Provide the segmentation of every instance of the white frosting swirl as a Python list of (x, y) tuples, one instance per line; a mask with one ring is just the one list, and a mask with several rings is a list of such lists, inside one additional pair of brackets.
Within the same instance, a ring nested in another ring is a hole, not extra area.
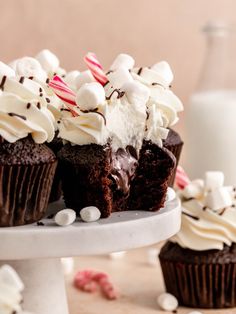
[(20, 78), (14, 77), (10, 78), (0, 75), (0, 80), (2, 83), (1, 89), (3, 90), (0, 95), (0, 135), (7, 141), (12, 143), (29, 135), (30, 133), (36, 143), (50, 142), (54, 136), (55, 130), (54, 126), (55, 120), (52, 114), (47, 107), (47, 100), (46, 93), (38, 83), (26, 78), (22, 78), (21, 83), (19, 82)]
[(72, 109), (79, 114), (75, 118), (70, 111), (66, 110), (62, 110), (61, 115), (61, 123), (58, 125), (59, 129), (59, 137), (70, 142), (75, 145), (84, 145), (93, 143), (102, 145), (106, 144), (108, 137), (108, 131), (106, 125), (106, 106), (105, 104), (99, 105), (96, 112), (90, 112), (84, 113), (77, 108)]
[(24, 288), (24, 286), (16, 272), (9, 266), (5, 265), (0, 268), (0, 313), (3, 314), (22, 313), (21, 303), (22, 299), (22, 297), (21, 293)]
[[(186, 187), (180, 194), (182, 198), (182, 207), (183, 209), (181, 229), (178, 234), (173, 237), (170, 241), (177, 243), (182, 247), (198, 251), (214, 249), (222, 250), (225, 245), (231, 246), (232, 243), (236, 243), (236, 207), (235, 193), (233, 187), (218, 187), (208, 191), (203, 188), (200, 194), (199, 181), (196, 180), (189, 184), (190, 188)], [(212, 193), (211, 204), (219, 209), (213, 211), (212, 207), (206, 205), (210, 193)], [(189, 200), (183, 197), (186, 192), (196, 196), (191, 198)], [(216, 205), (224, 203), (229, 205), (221, 207)]]

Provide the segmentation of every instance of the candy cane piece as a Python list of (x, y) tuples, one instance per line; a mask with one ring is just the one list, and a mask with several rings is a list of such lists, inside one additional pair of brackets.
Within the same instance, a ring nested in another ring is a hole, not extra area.
[(190, 180), (183, 168), (180, 166), (177, 167), (177, 168), (175, 180), (175, 184), (176, 184), (178, 188), (182, 189), (186, 188), (184, 187), (190, 183)]
[(102, 67), (95, 54), (93, 53), (87, 53), (87, 54), (84, 58), (84, 60), (94, 77), (97, 81), (103, 85), (105, 85), (108, 81), (108, 80), (104, 72)]
[(71, 90), (65, 82), (57, 75), (55, 75), (52, 80), (50, 80), (48, 85), (52, 88), (55, 94), (63, 101), (74, 117), (78, 116), (79, 114), (70, 107), (72, 106), (76, 106), (76, 104), (75, 99), (76, 95), (73, 90)]

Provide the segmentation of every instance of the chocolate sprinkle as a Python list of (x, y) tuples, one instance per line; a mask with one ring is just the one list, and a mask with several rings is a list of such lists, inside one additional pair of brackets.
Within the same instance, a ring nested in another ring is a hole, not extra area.
[(46, 80), (47, 85), (50, 81), (50, 79), (48, 77)]
[(41, 93), (43, 92), (43, 91), (41, 87), (39, 89), (40, 94)]
[(184, 212), (181, 213), (189, 217), (190, 218), (194, 219), (195, 220), (200, 220), (200, 218), (196, 216), (194, 216), (188, 213)]
[(0, 85), (0, 90), (4, 91), (2, 90), (4, 90), (4, 86), (6, 81), (7, 76), (4, 75), (2, 78)]
[(48, 97), (44, 98), (46, 99), (47, 103), (50, 103), (50, 99)]
[(42, 97), (43, 95), (43, 93), (39, 93), (41, 94), (38, 96)]
[(114, 89), (111, 94), (107, 97), (106, 96), (106, 100), (110, 100), (112, 96), (115, 92), (118, 94), (117, 99), (119, 99), (123, 97), (125, 93), (124, 91), (120, 91), (119, 89)]
[(34, 80), (32, 79), (35, 77), (32, 76), (28, 77), (30, 80)]
[(19, 82), (19, 83), (23, 84), (24, 82), (25, 77), (23, 76), (21, 76)]
[(28, 110), (31, 106), (31, 103), (27, 103), (27, 108)]
[(37, 104), (37, 108), (40, 109), (41, 109), (41, 105), (39, 101)]
[(204, 211), (208, 208), (205, 206), (202, 208), (203, 210)]
[(143, 69), (141, 66), (137, 73), (139, 75), (141, 75), (141, 73)]
[(37, 226), (44, 226), (45, 225), (42, 221), (38, 221), (37, 224)]
[(24, 120), (27, 120), (25, 116), (10, 112), (11, 113), (8, 113), (9, 116), (14, 117), (15, 116), (20, 118)]
[(227, 208), (223, 208), (223, 210), (218, 214), (221, 216), (224, 214)]

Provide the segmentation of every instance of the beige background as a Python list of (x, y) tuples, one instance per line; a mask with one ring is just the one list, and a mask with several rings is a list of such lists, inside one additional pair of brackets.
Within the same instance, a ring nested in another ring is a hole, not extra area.
[[(175, 73), (173, 88), (186, 105), (190, 94), (196, 86), (205, 52), (205, 40), (200, 31), (203, 25), (210, 20), (223, 20), (233, 23), (236, 19), (236, 0), (230, 0), (6, 0), (0, 0), (0, 35), (1, 41), (0, 60), (7, 62), (19, 56), (34, 55), (43, 48), (49, 48), (59, 56), (62, 66), (69, 70), (85, 68), (82, 58), (87, 51), (95, 51), (105, 68), (109, 66), (116, 55), (120, 52), (127, 52), (134, 56), (138, 65), (149, 65), (157, 61), (164, 59), (170, 63)], [(184, 114), (177, 127), (183, 136)]]

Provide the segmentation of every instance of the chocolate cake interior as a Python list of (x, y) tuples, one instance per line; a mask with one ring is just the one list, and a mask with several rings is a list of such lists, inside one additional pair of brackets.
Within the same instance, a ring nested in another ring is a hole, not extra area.
[(83, 208), (87, 206), (97, 206), (101, 212), (102, 217), (108, 217), (112, 211), (121, 211), (129, 209), (146, 210), (157, 210), (163, 206), (168, 185), (168, 180), (175, 165), (175, 157), (166, 148), (160, 148), (156, 145), (145, 141), (140, 153), (139, 159), (136, 151), (133, 147), (129, 146), (125, 149), (118, 149), (115, 153), (109, 143), (103, 146), (95, 144), (85, 145), (76, 145), (66, 144), (61, 150), (58, 155), (60, 161), (59, 165), (59, 169), (62, 180), (65, 202), (67, 207), (75, 209), (78, 213)]

